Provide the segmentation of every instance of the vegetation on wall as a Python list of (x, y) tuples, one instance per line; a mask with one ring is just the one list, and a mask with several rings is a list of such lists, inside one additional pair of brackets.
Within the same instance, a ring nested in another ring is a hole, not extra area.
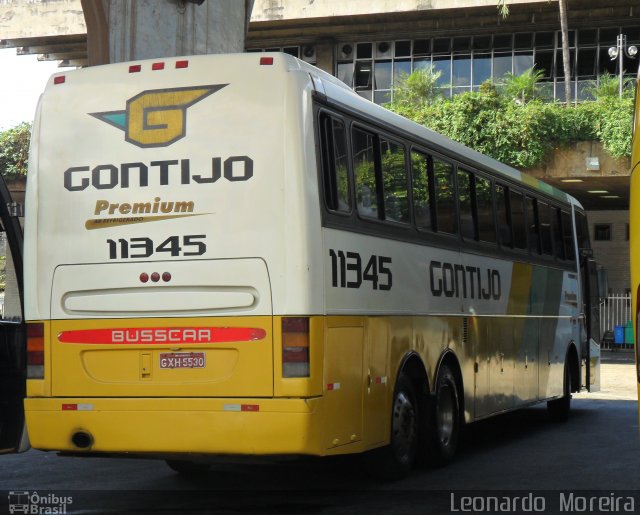
[(389, 109), (485, 154), (517, 168), (530, 168), (542, 165), (551, 150), (573, 142), (596, 140), (601, 141), (606, 152), (615, 158), (629, 157), (631, 153), (632, 119), (633, 108), (632, 89), (627, 86), (621, 99), (618, 95), (618, 77), (604, 76), (589, 92), (594, 100), (572, 105), (544, 102), (535, 93), (541, 91), (540, 74), (532, 69), (519, 76), (507, 75), (504, 84), (497, 86), (490, 82), (483, 84), (478, 92), (468, 92), (446, 99), (437, 94), (427, 97), (419, 92), (430, 88), (423, 88), (418, 92), (411, 92), (412, 84), (429, 84), (435, 74), (429, 69), (423, 69), (403, 78), (394, 92), (394, 101), (386, 105)]
[(27, 171), (29, 144), (31, 128), (31, 124), (24, 122), (13, 128), (0, 132), (0, 172), (6, 178), (13, 178), (26, 175)]

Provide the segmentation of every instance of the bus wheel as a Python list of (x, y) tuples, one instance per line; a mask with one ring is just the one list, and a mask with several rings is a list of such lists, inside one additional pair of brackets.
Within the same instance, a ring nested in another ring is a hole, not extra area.
[(568, 360), (565, 358), (563, 384), (563, 395), (561, 398), (552, 400), (547, 402), (547, 410), (552, 421), (557, 422), (564, 422), (568, 420), (570, 410), (571, 398), (571, 372)]
[(365, 456), (365, 462), (368, 472), (381, 478), (393, 480), (400, 479), (407, 476), (411, 470), (416, 458), (418, 443), (418, 427), (419, 421), (418, 406), (414, 389), (410, 381), (405, 375), (401, 374), (398, 378), (394, 393), (391, 417), (391, 433), (389, 445), (369, 452)]
[(435, 397), (433, 402), (431, 432), (431, 454), (433, 464), (443, 466), (449, 463), (454, 457), (457, 447), (461, 424), (460, 417), (460, 400), (457, 383), (454, 374), (447, 365), (442, 365), (439, 372), (435, 388)]
[(167, 465), (174, 471), (182, 475), (187, 476), (198, 476), (206, 474), (210, 468), (210, 465), (206, 463), (201, 463), (184, 460), (176, 460), (170, 459), (166, 461)]

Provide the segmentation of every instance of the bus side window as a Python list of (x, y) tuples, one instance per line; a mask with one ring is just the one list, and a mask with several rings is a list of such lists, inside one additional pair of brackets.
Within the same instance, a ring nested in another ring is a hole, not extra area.
[(474, 177), (473, 173), (467, 171), (459, 168), (457, 172), (457, 178), (460, 232), (462, 236), (465, 240), (477, 240), (477, 224), (474, 214), (473, 203)]
[(524, 213), (524, 202), (523, 195), (517, 191), (510, 190), (510, 196), (511, 218), (513, 227), (514, 247), (518, 249), (527, 249), (527, 234)]
[(575, 261), (575, 256), (573, 235), (571, 215), (563, 210), (561, 216), (562, 227), (563, 241), (564, 241), (565, 259), (571, 261)]
[(553, 255), (553, 247), (551, 223), (551, 209), (549, 205), (542, 202), (538, 202), (538, 212), (540, 236), (542, 247), (542, 253), (549, 256)]
[(527, 196), (525, 197), (528, 233), (529, 250), (533, 254), (541, 254), (540, 241), (540, 236), (539, 223), (537, 209), (537, 203), (536, 199)]
[(356, 128), (354, 128), (352, 132), (353, 167), (355, 179), (356, 199), (358, 214), (363, 217), (378, 219), (378, 182), (376, 178), (374, 143), (375, 140), (373, 135)]
[(452, 164), (434, 158), (434, 172), (436, 215), (436, 223), (437, 231), (453, 234), (457, 234), (458, 230), (457, 221), (454, 176), (454, 169)]
[(555, 255), (557, 259), (564, 260), (565, 256), (563, 240), (561, 229), (561, 210), (558, 208), (552, 208), (552, 214), (551, 219), (553, 239), (555, 251)]
[(494, 205), (492, 191), (492, 185), (489, 179), (476, 175), (475, 180), (475, 194), (477, 211), (478, 233), (480, 241), (491, 243), (496, 243), (496, 236), (494, 212)]
[(504, 186), (500, 184), (495, 184), (497, 218), (499, 241), (500, 245), (507, 248), (511, 248), (513, 245), (512, 226), (509, 205), (509, 190)]
[(344, 122), (322, 113), (321, 124), (321, 134), (322, 142), (321, 146), (324, 180), (325, 200), (328, 209), (347, 213), (351, 211), (351, 203), (349, 191), (347, 146), (346, 133)]
[(433, 230), (431, 212), (432, 208), (431, 187), (433, 176), (433, 164), (430, 160), (429, 156), (413, 149), (411, 153), (412, 167), (412, 189), (413, 207), (416, 225), (420, 229)]
[(380, 142), (382, 175), (384, 195), (384, 218), (391, 221), (405, 223), (410, 221), (409, 213), (408, 182), (405, 153), (404, 147), (397, 143), (382, 138)]
[(10, 321), (21, 321), (22, 317), (21, 310), (19, 286), (9, 244), (6, 233), (1, 227), (0, 229), (0, 319)]

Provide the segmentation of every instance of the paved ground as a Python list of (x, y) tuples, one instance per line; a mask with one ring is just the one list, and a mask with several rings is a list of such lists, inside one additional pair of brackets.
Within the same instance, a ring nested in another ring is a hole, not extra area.
[[(222, 462), (214, 466), (208, 475), (194, 479), (186, 479), (171, 472), (162, 461), (103, 458), (91, 459), (60, 457), (53, 453), (31, 451), (21, 456), (0, 456), (0, 515), (7, 509), (8, 491), (37, 491), (41, 495), (71, 496), (74, 502), (66, 506), (66, 513), (286, 513), (352, 514), (365, 512), (390, 514), (407, 513), (444, 514), (453, 512), (451, 496), (474, 495), (526, 495), (547, 496), (546, 513), (558, 513), (558, 496), (577, 491), (589, 496), (620, 497), (635, 496), (634, 510), (640, 510), (639, 440), (635, 368), (631, 353), (604, 354), (601, 373), (602, 391), (596, 394), (584, 393), (573, 396), (571, 417), (566, 424), (551, 424), (543, 405), (474, 424), (467, 428), (457, 460), (445, 469), (418, 469), (407, 479), (393, 483), (376, 481), (366, 474), (356, 461), (343, 459), (251, 460), (245, 463)], [(588, 509), (572, 511), (576, 513), (598, 513)]]
[(607, 399), (630, 400), (637, 400), (638, 391), (634, 365), (634, 354), (630, 351), (619, 351), (613, 352), (607, 351), (603, 351), (601, 369), (601, 388), (600, 392), (594, 393), (584, 392), (573, 396), (577, 399)]

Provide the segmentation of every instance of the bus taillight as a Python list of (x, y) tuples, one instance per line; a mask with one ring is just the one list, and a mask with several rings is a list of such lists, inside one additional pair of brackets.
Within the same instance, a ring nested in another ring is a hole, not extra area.
[(44, 323), (27, 323), (27, 377), (31, 379), (40, 379), (44, 378)]
[(309, 352), (309, 317), (288, 317), (282, 319), (282, 374), (284, 378), (309, 377), (310, 373)]

